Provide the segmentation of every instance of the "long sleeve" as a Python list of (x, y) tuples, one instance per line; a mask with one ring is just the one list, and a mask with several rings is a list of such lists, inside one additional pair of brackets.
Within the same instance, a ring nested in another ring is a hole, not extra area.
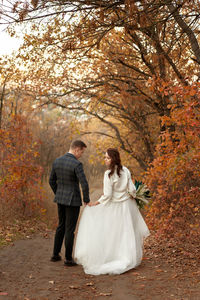
[(127, 168), (128, 174), (128, 191), (131, 196), (133, 196), (134, 199), (136, 196), (136, 189), (134, 184), (133, 183), (130, 172)]
[(107, 170), (104, 175), (104, 179), (103, 194), (98, 201), (99, 202), (105, 204), (111, 200), (113, 191), (113, 183), (111, 179), (109, 178)]
[(83, 194), (83, 200), (85, 203), (89, 203), (90, 202), (89, 193), (89, 188), (87, 180), (85, 175), (84, 172), (82, 163), (81, 163), (75, 168), (75, 172), (77, 177), (78, 178), (81, 185), (82, 190)]
[(55, 194), (56, 194), (57, 188), (57, 178), (54, 168), (54, 166), (52, 166), (51, 175), (50, 173), (49, 183), (54, 193)]

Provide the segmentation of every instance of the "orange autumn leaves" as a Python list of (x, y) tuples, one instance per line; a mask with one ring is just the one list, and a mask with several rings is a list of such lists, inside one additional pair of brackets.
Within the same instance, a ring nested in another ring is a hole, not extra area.
[[(169, 92), (173, 92), (173, 97), (179, 101), (179, 105), (174, 104), (171, 108), (171, 112), (169, 117), (163, 117), (161, 121), (166, 125), (167, 123), (167, 128), (161, 136), (161, 141), (157, 146), (155, 158), (151, 166), (147, 172), (147, 182), (153, 194), (153, 201), (151, 206), (148, 210), (147, 217), (150, 226), (154, 229), (168, 237), (172, 237), (179, 240), (187, 238), (192, 240), (197, 238), (199, 235), (200, 197), (200, 141), (199, 134), (200, 136), (199, 97), (199, 85), (172, 88)], [(194, 98), (193, 95), (193, 90), (197, 91)]]
[(40, 206), (42, 197), (40, 179), (42, 170), (40, 166), (38, 165), (36, 160), (38, 155), (38, 143), (34, 141), (29, 127), (28, 126), (28, 122), (23, 116), (13, 115), (7, 124), (6, 128), (0, 130), (0, 151), (1, 155), (0, 162), (0, 186), (1, 206), (1, 211), (5, 219), (13, 215), (16, 217), (19, 216), (23, 216), (32, 215)]

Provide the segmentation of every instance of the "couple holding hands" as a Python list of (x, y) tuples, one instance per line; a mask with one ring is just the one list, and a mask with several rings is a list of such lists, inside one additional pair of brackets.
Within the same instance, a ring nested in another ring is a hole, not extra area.
[[(93, 275), (108, 274), (121, 274), (137, 266), (141, 263), (143, 250), (143, 239), (149, 235), (148, 228), (138, 208), (134, 198), (136, 194), (135, 186), (132, 181), (130, 171), (124, 166), (121, 163), (120, 155), (117, 149), (111, 148), (107, 149), (105, 156), (105, 163), (107, 167), (104, 177), (103, 195), (95, 202), (91, 203), (89, 196), (89, 186), (84, 172), (82, 163), (78, 160), (82, 155), (87, 147), (83, 141), (76, 140), (71, 143), (69, 152), (55, 160), (52, 167), (49, 183), (55, 195), (54, 202), (57, 202), (59, 223), (55, 235), (53, 253), (51, 260), (55, 262), (61, 260), (60, 253), (63, 241), (65, 241), (65, 266), (74, 266), (78, 264), (83, 266), (85, 273)], [(81, 187), (85, 206), (81, 215), (75, 245), (73, 252), (74, 235), (82, 203), (79, 183)]]

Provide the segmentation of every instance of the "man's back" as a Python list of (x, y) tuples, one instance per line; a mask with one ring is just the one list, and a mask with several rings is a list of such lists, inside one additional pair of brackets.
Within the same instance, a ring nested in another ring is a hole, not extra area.
[(56, 159), (53, 164), (52, 170), (49, 181), (50, 185), (55, 193), (55, 197), (54, 202), (61, 204), (72, 206), (78, 206), (82, 205), (79, 183), (80, 182), (82, 187), (84, 199), (85, 202), (89, 202), (89, 190), (87, 181), (84, 174), (82, 163), (78, 160), (76, 158), (73, 154), (68, 153)]

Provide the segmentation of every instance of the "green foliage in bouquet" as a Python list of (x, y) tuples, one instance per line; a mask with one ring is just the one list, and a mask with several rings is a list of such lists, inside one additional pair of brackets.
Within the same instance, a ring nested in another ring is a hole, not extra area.
[(135, 199), (137, 204), (140, 209), (144, 207), (144, 205), (149, 203), (150, 196), (150, 192), (147, 186), (140, 181), (135, 180), (136, 193), (136, 197)]

